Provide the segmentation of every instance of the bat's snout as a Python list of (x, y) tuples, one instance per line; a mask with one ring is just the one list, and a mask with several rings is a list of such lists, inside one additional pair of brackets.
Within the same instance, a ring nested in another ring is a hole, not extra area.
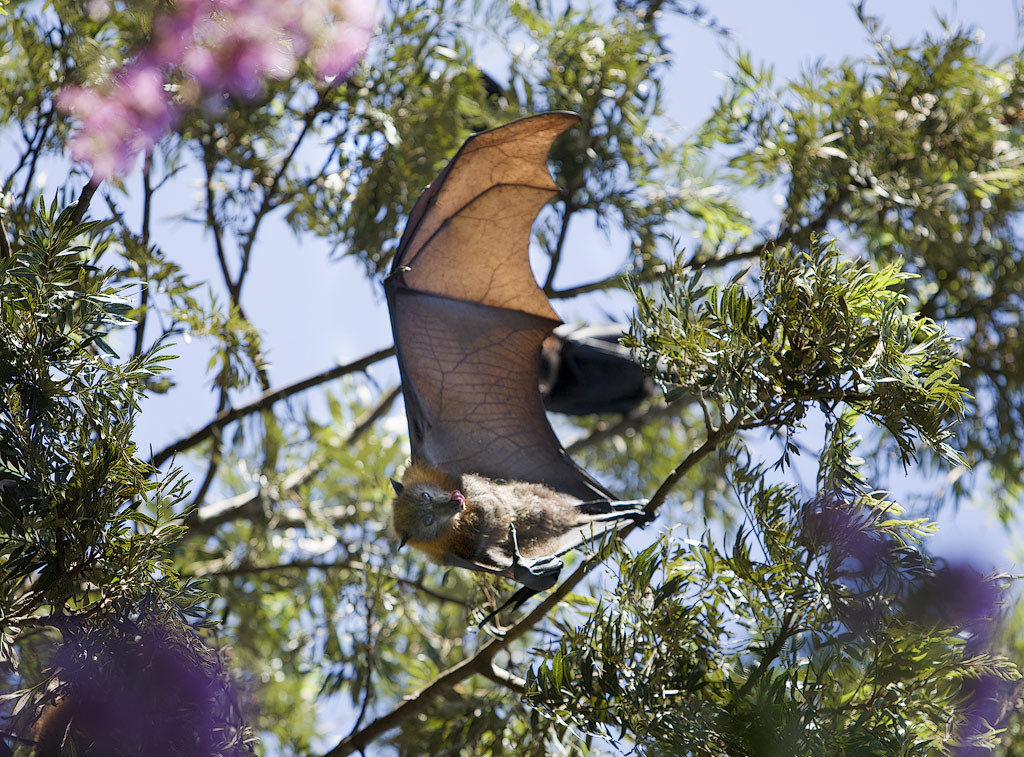
[(449, 502), (452, 503), (457, 504), (459, 510), (465, 509), (466, 503), (466, 499), (464, 495), (459, 490), (455, 490), (451, 492)]

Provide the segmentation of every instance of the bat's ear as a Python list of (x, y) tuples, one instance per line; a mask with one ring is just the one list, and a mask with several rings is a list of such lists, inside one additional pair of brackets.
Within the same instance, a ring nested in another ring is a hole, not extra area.
[(405, 545), (408, 539), (408, 534), (401, 534), (400, 539), (399, 550), (401, 550)]
[(396, 494), (397, 495), (401, 495), (405, 487), (399, 482), (393, 479), (389, 479), (392, 485)]

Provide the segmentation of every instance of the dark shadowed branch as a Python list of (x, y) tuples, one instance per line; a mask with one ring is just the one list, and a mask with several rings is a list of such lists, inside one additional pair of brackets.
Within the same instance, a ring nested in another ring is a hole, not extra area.
[[(573, 213), (575, 210), (568, 199), (563, 202), (563, 211), (559, 234), (555, 248), (551, 254), (551, 260), (546, 278), (542, 288), (545, 292), (549, 292), (552, 288), (554, 279), (557, 273), (567, 235), (569, 224)], [(572, 197), (571, 193), (567, 192), (567, 197)]]
[(12, 256), (12, 251), (5, 227), (1, 217), (0, 220), (0, 259), (6, 259)]
[(71, 226), (81, 223), (94, 195), (100, 184), (100, 180), (94, 176), (86, 184), (83, 188), (77, 201), (70, 219)]
[[(152, 163), (152, 155), (145, 155), (142, 174), (143, 188), (143, 204), (140, 234), (140, 245), (148, 256), (150, 243), (152, 204), (154, 190), (151, 183)], [(144, 335), (149, 308), (149, 269), (148, 264), (144, 258), (139, 275), (140, 281), (140, 297), (133, 352), (133, 356), (138, 357), (142, 355), (144, 348)]]

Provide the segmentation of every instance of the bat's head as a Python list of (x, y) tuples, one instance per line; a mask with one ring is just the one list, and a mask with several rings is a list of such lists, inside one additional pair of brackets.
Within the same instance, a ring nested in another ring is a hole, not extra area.
[(466, 500), (463, 494), (453, 487), (446, 487), (439, 482), (427, 480), (411, 480), (407, 473), (404, 484), (392, 480), (396, 495), (393, 504), (393, 525), (403, 544), (407, 541), (418, 547), (441, 540), (452, 526), (453, 520), (466, 508)]

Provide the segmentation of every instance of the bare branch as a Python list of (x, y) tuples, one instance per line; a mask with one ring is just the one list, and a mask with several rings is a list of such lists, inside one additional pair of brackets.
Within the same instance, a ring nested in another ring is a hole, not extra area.
[[(38, 161), (42, 152), (42, 146), (55, 116), (55, 109), (51, 107), (41, 118), (41, 123), (37, 122), (36, 130), (29, 142), (29, 153), (31, 157), (25, 179), (24, 188), (22, 194), (22, 200), (28, 200), (37, 166)], [(72, 223), (80, 222), (80, 218)], [(15, 176), (12, 172), (11, 179)]]
[[(144, 160), (142, 175), (143, 185), (143, 205), (140, 235), (140, 242), (147, 255), (149, 250), (152, 201), (154, 191), (151, 184), (152, 156), (147, 154)], [(135, 357), (140, 357), (144, 349), (144, 334), (148, 314), (149, 284), (148, 277), (149, 273), (148, 266), (144, 261), (140, 275), (140, 298), (138, 310), (139, 314), (135, 331), (135, 339), (133, 353)]]
[(739, 250), (723, 255), (715, 255), (702, 259), (694, 256), (687, 265), (691, 267), (719, 267), (734, 262), (758, 257), (768, 250), (794, 242), (804, 242), (811, 234), (823, 231), (849, 193), (849, 188), (841, 188), (832, 198), (825, 201), (814, 218), (799, 226), (790, 226), (780, 231), (775, 237), (746, 249)]
[(208, 423), (197, 431), (170, 444), (153, 456), (150, 464), (157, 468), (177, 453), (194, 447), (207, 439), (217, 430), (248, 415), (268, 408), (280, 401), (313, 387), (343, 376), (364, 370), (371, 365), (394, 355), (394, 347), (389, 347), (370, 354), (350, 363), (341, 365), (286, 386), (270, 391), (266, 391), (257, 399), (249, 403), (220, 412)]
[[(570, 221), (575, 209), (567, 198), (563, 203), (563, 211), (562, 220), (558, 237), (555, 248), (551, 254), (551, 260), (548, 273), (542, 288), (545, 292), (550, 292), (552, 288), (554, 279), (556, 275), (567, 234)], [(571, 197), (571, 193), (567, 193), (567, 197)]]
[(499, 666), (492, 661), (491, 665), (481, 673), (482, 676), (509, 689), (513, 692), (521, 696), (525, 694), (526, 690), (526, 681), (522, 678)]
[(687, 404), (693, 400), (693, 395), (685, 395), (675, 399), (670, 403), (661, 404), (657, 406), (652, 405), (644, 412), (624, 417), (616, 423), (600, 425), (587, 435), (569, 445), (565, 450), (571, 455), (581, 450), (631, 431), (642, 428), (653, 421), (672, 415), (681, 405)]
[(613, 288), (621, 288), (628, 275), (640, 282), (646, 282), (654, 280), (665, 273), (668, 268), (663, 264), (653, 264), (634, 274), (623, 271), (603, 279), (586, 284), (561, 290), (545, 291), (550, 299), (568, 299), (592, 292), (605, 290)]
[(266, 215), (277, 206), (273, 201), (279, 185), (305, 138), (308, 134), (317, 116), (327, 108), (325, 92), (320, 92), (316, 102), (305, 115), (302, 128), (296, 137), (288, 153), (282, 160), (270, 183), (263, 188), (261, 204), (255, 213), (250, 227), (241, 246), (242, 258), (239, 272), (234, 285), (236, 291), (240, 293), (242, 283), (249, 270), (252, 250), (261, 224)]
[(421, 579), (411, 579), (382, 568), (375, 567), (361, 561), (348, 559), (329, 562), (316, 558), (294, 560), (285, 563), (262, 565), (239, 565), (235, 567), (202, 571), (203, 576), (232, 577), (273, 573), (291, 570), (352, 570), (367, 574), (372, 573), (382, 575), (398, 583), (423, 593), (439, 601), (454, 604), (469, 609), (473, 606), (471, 602), (456, 596), (439, 591), (425, 585)]
[(213, 148), (207, 147), (204, 151), (203, 162), (206, 173), (205, 187), (206, 191), (206, 226), (210, 229), (214, 239), (215, 251), (225, 285), (228, 289), (230, 298), (233, 303), (237, 304), (238, 298), (228, 266), (220, 225), (215, 212), (216, 195), (213, 185), (213, 176), (215, 168), (215, 160), (211, 153)]

